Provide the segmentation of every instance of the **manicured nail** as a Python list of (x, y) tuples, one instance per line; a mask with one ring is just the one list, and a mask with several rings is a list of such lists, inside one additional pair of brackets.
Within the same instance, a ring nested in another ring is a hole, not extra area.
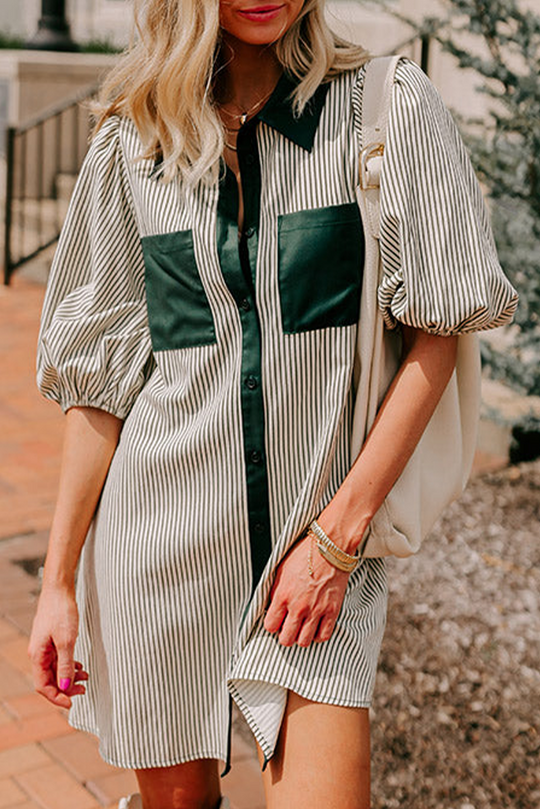
[(71, 679), (69, 678), (64, 678), (60, 680), (60, 689), (63, 691), (67, 691), (70, 687), (71, 683)]

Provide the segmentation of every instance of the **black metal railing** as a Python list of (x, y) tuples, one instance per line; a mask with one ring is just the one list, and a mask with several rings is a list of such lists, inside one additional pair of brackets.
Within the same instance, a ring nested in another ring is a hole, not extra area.
[(87, 149), (91, 127), (91, 117), (84, 103), (96, 96), (97, 88), (93, 87), (48, 110), (39, 116), (17, 127), (8, 127), (6, 131), (6, 170), (4, 248), (4, 284), (9, 284), (13, 272), (24, 263), (35, 257), (58, 239), (76, 177)]
[[(7, 128), (6, 133), (6, 182), (5, 205), (4, 284), (8, 284), (14, 271), (23, 264), (36, 256), (58, 239), (75, 179), (87, 149), (91, 125), (90, 115), (83, 103), (96, 95), (98, 88), (92, 87), (21, 126)], [(411, 51), (411, 55), (419, 61), (425, 71), (429, 72), (431, 37), (416, 35), (400, 44), (394, 52)]]
[(419, 34), (415, 33), (412, 36), (402, 41), (394, 47), (392, 53), (407, 55), (416, 61), (427, 75), (430, 76), (433, 37), (428, 33)]

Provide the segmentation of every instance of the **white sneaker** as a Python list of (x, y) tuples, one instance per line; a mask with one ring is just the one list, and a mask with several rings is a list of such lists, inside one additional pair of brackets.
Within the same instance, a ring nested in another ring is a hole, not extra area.
[(136, 793), (125, 798), (121, 798), (118, 809), (143, 809), (142, 799), (139, 793)]

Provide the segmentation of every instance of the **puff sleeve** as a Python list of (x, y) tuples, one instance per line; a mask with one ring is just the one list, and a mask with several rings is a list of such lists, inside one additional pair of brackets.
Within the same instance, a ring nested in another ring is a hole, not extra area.
[(59, 403), (64, 411), (73, 406), (90, 406), (105, 410), (120, 418), (125, 418), (152, 370), (153, 360), (144, 293), (144, 262), (120, 138), (120, 119), (115, 117), (108, 120), (95, 137), (79, 174), (52, 266), (42, 313), (37, 356), (37, 383), (43, 396)]
[(486, 207), (479, 184), (457, 127), (437, 90), (421, 69), (412, 60), (404, 59), (398, 64), (392, 98), (385, 155), (382, 168), (380, 197), (381, 221), (380, 247), (384, 274), (378, 292), (378, 300), (387, 328), (394, 328), (398, 322), (436, 334), (449, 335), (488, 329), (505, 324), (510, 320), (517, 306), (517, 295), (500, 267)]

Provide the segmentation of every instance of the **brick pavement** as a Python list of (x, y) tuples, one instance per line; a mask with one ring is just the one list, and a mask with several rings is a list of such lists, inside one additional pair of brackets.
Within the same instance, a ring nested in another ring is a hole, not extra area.
[[(0, 287), (0, 342), (1, 346), (0, 425), (0, 809), (92, 809), (117, 807), (119, 797), (137, 789), (133, 773), (107, 765), (98, 754), (96, 738), (70, 728), (66, 712), (51, 705), (33, 691), (26, 649), (38, 592), (38, 580), (35, 573), (46, 550), (48, 528), (53, 512), (60, 458), (63, 417), (58, 406), (41, 399), (35, 384), (35, 348), (44, 287), (18, 274), (8, 288)], [(233, 768), (223, 780), (223, 790), (231, 799), (233, 809), (262, 809), (264, 802), (258, 765), (248, 733), (236, 717), (233, 738)]]

